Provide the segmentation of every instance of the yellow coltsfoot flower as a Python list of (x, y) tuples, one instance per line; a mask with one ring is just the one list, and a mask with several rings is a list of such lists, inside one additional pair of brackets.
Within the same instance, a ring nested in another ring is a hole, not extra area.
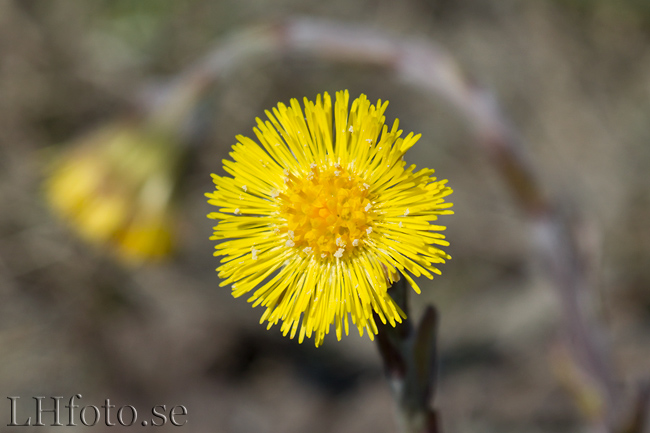
[(172, 196), (177, 176), (178, 160), (183, 148), (172, 139), (168, 132), (151, 128), (140, 122), (110, 124), (94, 131), (63, 151), (53, 163), (44, 182), (44, 195), (54, 212), (64, 220), (85, 240), (96, 245), (106, 247), (115, 253), (119, 259), (130, 264), (138, 264), (166, 257), (172, 251), (172, 236), (174, 219), (172, 205)]
[(218, 271), (224, 285), (231, 284), (234, 297), (250, 294), (249, 302), (267, 307), (260, 322), (268, 321), (268, 328), (282, 320), (281, 332), (293, 338), (299, 330), (299, 341), (314, 335), (316, 345), (320, 345), (334, 323), (338, 340), (349, 331), (349, 318), (363, 336), (364, 328), (371, 339), (378, 331), (372, 312), (384, 323), (394, 325), (406, 317), (386, 291), (403, 274), (417, 293), (421, 291), (411, 276), (440, 274), (435, 265), (451, 258), (438, 247), (448, 245), (440, 231), (446, 228), (432, 223), (439, 215), (453, 213), (444, 198), (453, 192), (444, 181), (437, 181), (431, 169), (415, 170), (415, 164), (407, 167), (402, 157), (421, 137), (412, 133), (402, 138), (397, 119), (390, 130), (384, 123), (387, 102), (372, 105), (364, 94), (353, 101), (350, 110), (348, 91), (337, 92), (334, 108), (329, 94), (318, 95), (315, 103), (304, 98), (304, 111), (296, 99), (266, 112), (269, 121), (258, 120), (254, 131), (260, 143), (240, 135), (230, 154), (232, 161), (224, 159), (224, 169), (230, 176), (213, 176), (216, 191), (205, 195), (219, 210), (207, 216), (218, 221), (211, 239), (219, 241), (214, 255), (223, 257)]

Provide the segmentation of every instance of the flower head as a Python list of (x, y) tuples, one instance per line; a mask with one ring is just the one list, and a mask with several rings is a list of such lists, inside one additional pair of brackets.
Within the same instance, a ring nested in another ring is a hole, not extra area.
[(440, 231), (445, 228), (431, 223), (439, 215), (452, 213), (443, 198), (452, 193), (445, 181), (437, 181), (431, 169), (416, 170), (414, 165), (407, 167), (402, 157), (421, 137), (411, 133), (402, 138), (397, 119), (390, 130), (384, 123), (387, 102), (372, 105), (364, 94), (353, 101), (350, 110), (348, 91), (337, 92), (334, 108), (329, 94), (318, 95), (315, 102), (304, 99), (304, 112), (295, 98), (288, 106), (280, 104), (267, 114), (269, 121), (258, 120), (254, 131), (260, 143), (240, 135), (230, 154), (232, 160), (224, 160), (224, 169), (230, 176), (213, 176), (216, 191), (205, 195), (219, 210), (208, 215), (218, 221), (211, 239), (219, 241), (214, 255), (223, 256), (218, 271), (224, 285), (232, 285), (233, 297), (250, 294), (249, 302), (267, 307), (260, 321), (268, 321), (268, 328), (282, 320), (282, 331), (293, 338), (299, 330), (299, 342), (313, 334), (318, 346), (334, 323), (337, 337), (348, 333), (350, 318), (362, 336), (365, 328), (371, 340), (378, 331), (372, 312), (384, 323), (396, 324), (405, 316), (386, 291), (403, 274), (417, 293), (421, 291), (411, 276), (440, 274), (435, 265), (451, 258), (438, 247), (448, 245)]
[(176, 179), (176, 169), (180, 146), (165, 133), (160, 133), (141, 124), (117, 123), (96, 130), (74, 143), (56, 158), (44, 183), (45, 197), (55, 213), (67, 222), (85, 241), (111, 249), (122, 261), (133, 264), (160, 259), (170, 254), (173, 241), (173, 226), (172, 195)]

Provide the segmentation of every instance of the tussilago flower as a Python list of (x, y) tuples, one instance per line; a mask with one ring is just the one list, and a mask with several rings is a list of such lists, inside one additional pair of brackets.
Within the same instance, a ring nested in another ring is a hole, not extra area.
[(170, 140), (169, 133), (136, 122), (112, 124), (83, 137), (60, 155), (53, 164), (44, 184), (45, 197), (54, 211), (72, 227), (83, 239), (96, 245), (105, 246), (114, 251), (119, 258), (128, 263), (135, 264), (162, 258), (170, 253), (172, 246), (173, 214), (171, 197), (175, 183), (180, 145)]
[(443, 198), (452, 193), (445, 181), (437, 181), (431, 169), (415, 170), (415, 165), (407, 167), (402, 155), (421, 137), (411, 133), (402, 138), (397, 119), (390, 130), (384, 125), (387, 102), (371, 105), (364, 94), (354, 100), (350, 110), (348, 91), (336, 93), (334, 109), (329, 94), (318, 95), (315, 103), (304, 98), (304, 111), (294, 98), (288, 106), (280, 104), (267, 114), (269, 121), (258, 120), (254, 131), (260, 143), (240, 135), (230, 154), (232, 161), (224, 160), (225, 177), (214, 175), (215, 191), (206, 195), (219, 210), (208, 215), (219, 221), (211, 239), (219, 241), (214, 255), (224, 256), (218, 269), (223, 285), (231, 284), (234, 297), (250, 294), (249, 302), (267, 307), (260, 322), (268, 321), (268, 328), (282, 320), (282, 332), (293, 338), (299, 330), (299, 340), (313, 336), (319, 346), (334, 323), (338, 339), (349, 330), (349, 318), (362, 334), (366, 329), (371, 340), (378, 331), (372, 312), (384, 323), (399, 323), (405, 316), (386, 291), (401, 273), (416, 291), (421, 291), (411, 276), (440, 274), (435, 265), (451, 258), (438, 247), (448, 245), (440, 231), (445, 228), (431, 223), (439, 215), (452, 213)]

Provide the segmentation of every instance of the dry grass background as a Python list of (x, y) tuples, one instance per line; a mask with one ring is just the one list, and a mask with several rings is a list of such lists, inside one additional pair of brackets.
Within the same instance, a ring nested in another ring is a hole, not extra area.
[[(203, 193), (211, 189), (209, 173), (217, 171), (236, 133), (250, 134), (256, 116), (279, 101), (341, 89), (391, 101), (387, 118), (399, 117), (404, 129), (423, 133), (423, 139), (409, 157), (420, 166), (432, 166), (453, 185), (456, 216), (445, 218), (453, 258), (415, 303), (436, 302), (441, 312), (441, 380), (437, 400), (447, 432), (585, 432), (579, 414), (552, 374), (548, 356), (559, 326), (556, 299), (533, 262), (528, 228), (484, 155), (474, 146), (462, 120), (442, 101), (434, 101), (379, 70), (294, 57), (253, 61), (218, 84), (206, 109), (195, 154), (179, 194), (181, 240), (177, 257), (164, 265), (134, 270), (124, 269), (100, 252), (86, 246), (50, 215), (39, 194), (43, 163), (53, 148), (120, 112), (134, 93), (157, 78), (170, 77), (206, 52), (221, 37), (246, 25), (296, 13), (366, 25), (392, 34), (431, 38), (447, 48), (480, 83), (492, 90), (522, 136), (547, 189), (587, 222), (598, 287), (621, 381), (627, 383), (650, 374), (650, 178), (650, 32), (648, 12), (643, 3), (598, 1), (446, 0), (300, 2), (296, 0), (93, 2), (15, 0), (0, 2), (0, 388), (5, 396), (64, 395), (81, 393), (86, 404), (102, 404), (104, 399), (136, 406), (143, 416), (153, 404), (186, 405), (189, 425), (168, 430), (232, 432), (394, 432), (391, 399), (372, 342), (352, 336), (337, 343), (330, 337), (320, 349), (298, 344), (258, 325), (259, 312), (218, 286)], [(9, 400), (0, 411), (0, 427), (9, 422)], [(65, 431), (65, 427), (41, 427), (39, 431)]]

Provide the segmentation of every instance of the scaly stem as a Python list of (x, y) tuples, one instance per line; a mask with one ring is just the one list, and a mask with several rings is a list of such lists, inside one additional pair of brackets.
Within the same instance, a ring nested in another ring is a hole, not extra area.
[(385, 374), (392, 389), (396, 405), (398, 424), (402, 433), (440, 433), (440, 429), (436, 413), (431, 407), (435, 389), (438, 367), (436, 345), (436, 334), (438, 318), (436, 310), (431, 306), (426, 309), (418, 327), (414, 328), (409, 314), (407, 301), (408, 289), (405, 279), (400, 279), (389, 291), (394, 300), (407, 315), (403, 322), (394, 327), (381, 323), (377, 317), (379, 332), (377, 336), (377, 345), (384, 364)]

